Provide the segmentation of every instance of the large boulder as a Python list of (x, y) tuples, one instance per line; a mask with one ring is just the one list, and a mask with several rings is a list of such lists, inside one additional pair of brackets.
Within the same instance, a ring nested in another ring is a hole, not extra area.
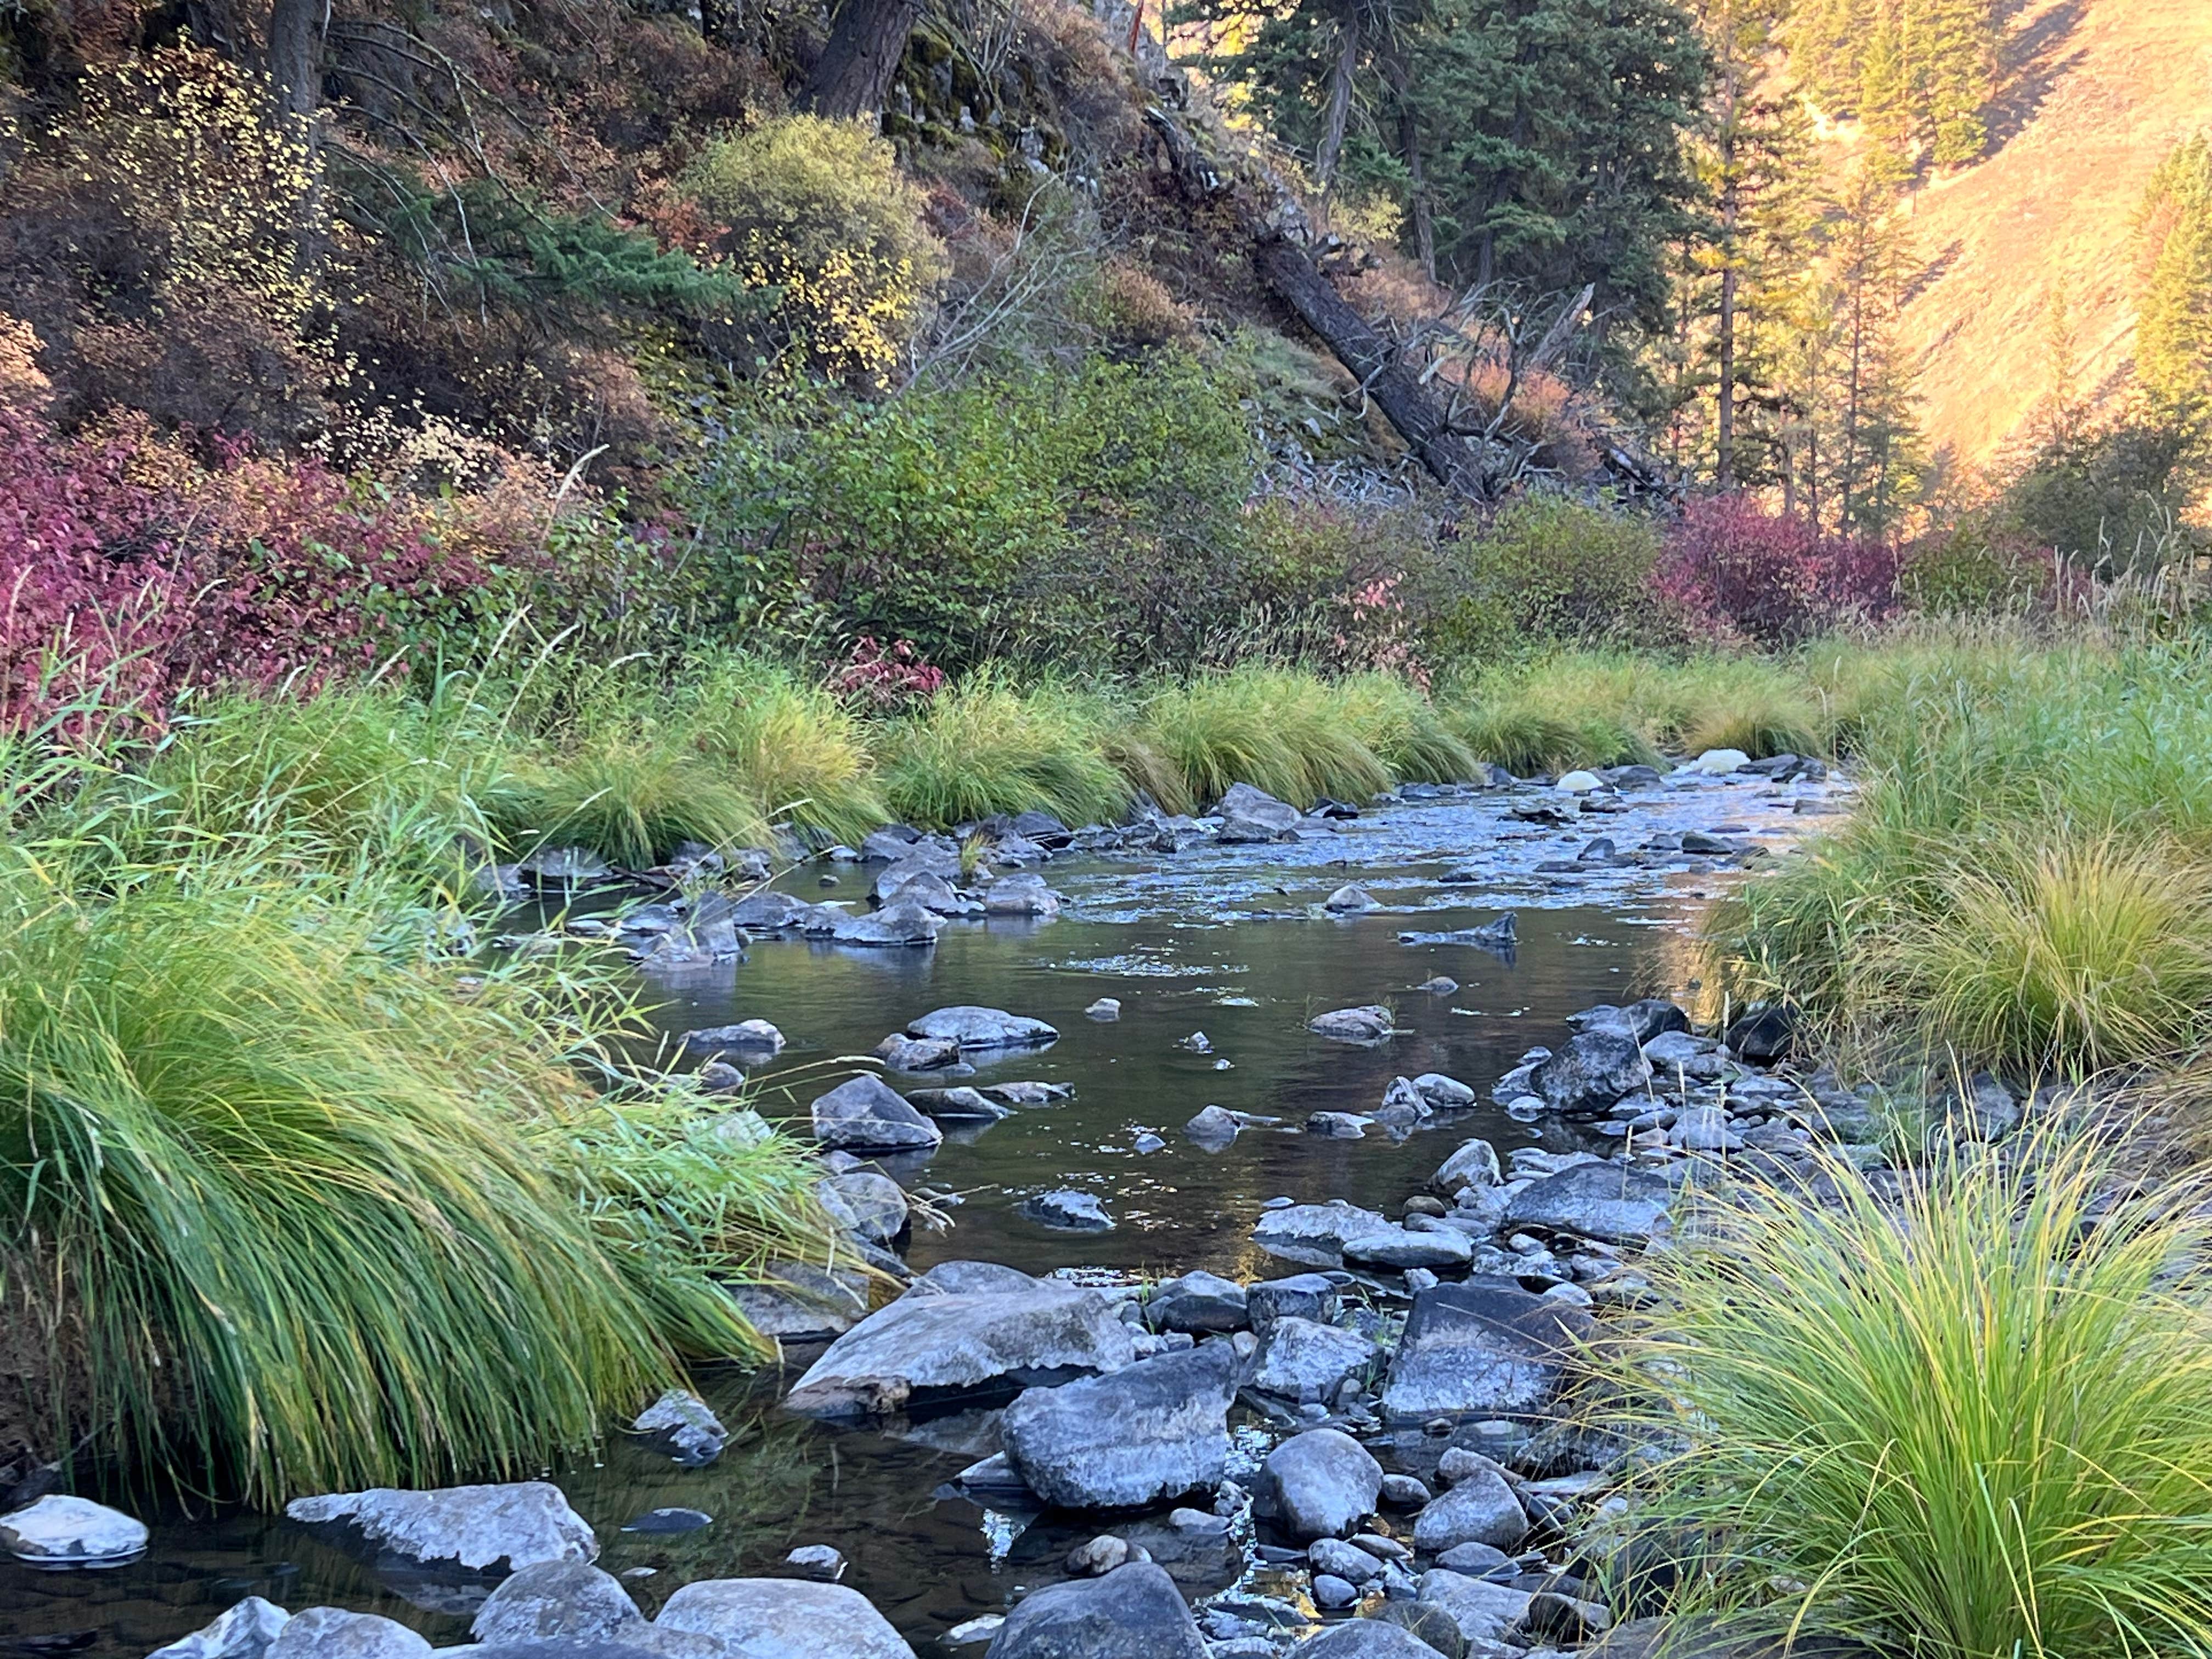
[(1642, 1243), (1666, 1227), (1672, 1189), (1664, 1178), (1650, 1171), (1606, 1162), (1582, 1164), (1532, 1182), (1508, 1200), (1503, 1217), (1504, 1231), (1533, 1227), (1617, 1244)]
[(910, 1037), (951, 1040), (964, 1051), (1041, 1047), (1057, 1041), (1057, 1029), (1041, 1020), (984, 1006), (963, 1005), (936, 1009), (910, 1022), (906, 1030)]
[(950, 1293), (936, 1285), (919, 1285), (835, 1340), (799, 1380), (785, 1403), (793, 1411), (817, 1417), (894, 1413), (912, 1405), (972, 1395), (1010, 1395), (1022, 1389), (1117, 1370), (1134, 1358), (1132, 1334), (1105, 1297), (1093, 1290), (1045, 1280)]
[(155, 1650), (146, 1659), (262, 1659), (290, 1618), (285, 1610), (258, 1596), (247, 1596), (198, 1631)]
[(1230, 1453), (1226, 1416), (1235, 1394), (1240, 1362), (1228, 1342), (1214, 1342), (1138, 1362), (1110, 1374), (1054, 1388), (1031, 1388), (1006, 1408), (1000, 1435), (1006, 1457), (1032, 1490), (1050, 1504), (1070, 1509), (1132, 1509), (1219, 1483)]
[(1761, 1004), (1753, 1006), (1727, 1028), (1724, 1039), (1730, 1051), (1743, 1060), (1754, 1065), (1769, 1065), (1788, 1057), (1796, 1039), (1795, 1012), (1785, 1004)]
[(655, 1630), (688, 1632), (719, 1640), (729, 1659), (914, 1659), (913, 1650), (880, 1613), (858, 1591), (839, 1585), (791, 1577), (698, 1580), (675, 1591), (653, 1621)]
[(811, 1109), (813, 1134), (823, 1147), (860, 1152), (933, 1152), (942, 1142), (943, 1131), (872, 1073), (859, 1073), (813, 1101)]
[(286, 1515), (296, 1522), (356, 1535), (373, 1550), (428, 1566), (453, 1566), (475, 1571), (515, 1570), (535, 1562), (562, 1560), (590, 1562), (599, 1553), (593, 1529), (569, 1506), (560, 1488), (548, 1482), (533, 1481), (417, 1491), (380, 1488), (297, 1498), (286, 1506)]
[(1389, 1225), (1383, 1215), (1338, 1200), (1322, 1204), (1294, 1205), (1263, 1212), (1253, 1229), (1253, 1241), (1269, 1253), (1308, 1265), (1336, 1266), (1347, 1240), (1376, 1232)]
[(1047, 1587), (1020, 1601), (1006, 1617), (984, 1659), (1206, 1659), (1207, 1650), (1183, 1596), (1167, 1571), (1156, 1564), (1132, 1562), (1095, 1579), (1075, 1579)]
[(1395, 1418), (1424, 1419), (1441, 1415), (1534, 1413), (1542, 1409), (1566, 1382), (1579, 1340), (1589, 1334), (1593, 1323), (1584, 1312), (1557, 1298), (1532, 1295), (1508, 1279), (1477, 1277), (1462, 1283), (1433, 1286), (1417, 1294), (1381, 1398), (1385, 1413)]
[(860, 915), (841, 915), (829, 923), (827, 936), (835, 943), (865, 946), (915, 947), (932, 945), (942, 925), (940, 918), (925, 906), (899, 895), (882, 908)]
[(316, 1606), (292, 1616), (264, 1650), (264, 1659), (427, 1659), (433, 1650), (427, 1638), (387, 1618)]
[(1497, 1468), (1486, 1462), (1484, 1466), (1462, 1476), (1451, 1488), (1423, 1508), (1415, 1520), (1414, 1543), (1416, 1549), (1436, 1555), (1462, 1544), (1480, 1543), (1509, 1553), (1518, 1548), (1530, 1525), (1522, 1503)]
[(1424, 1231), (1401, 1226), (1387, 1226), (1346, 1241), (1342, 1252), (1346, 1262), (1401, 1269), (1466, 1266), (1472, 1258), (1472, 1244), (1467, 1234), (1450, 1229)]
[(1347, 1535), (1376, 1509), (1383, 1475), (1378, 1462), (1359, 1443), (1340, 1431), (1325, 1428), (1308, 1431), (1285, 1440), (1268, 1455), (1260, 1474), (1260, 1491), (1273, 1506), (1278, 1525), (1287, 1534), (1302, 1540)]
[(146, 1547), (149, 1534), (146, 1526), (122, 1512), (80, 1497), (50, 1492), (26, 1507), (0, 1517), (0, 1547), (20, 1559), (35, 1563), (56, 1565), (116, 1561), (137, 1554)]
[(1256, 1391), (1298, 1403), (1330, 1401), (1346, 1378), (1365, 1371), (1378, 1354), (1376, 1344), (1355, 1332), (1301, 1317), (1281, 1317), (1269, 1324), (1262, 1335), (1249, 1383)]
[(1623, 1097), (1644, 1087), (1652, 1073), (1636, 1039), (1620, 1030), (1589, 1030), (1573, 1035), (1559, 1050), (1535, 1066), (1529, 1079), (1534, 1091), (1555, 1109), (1566, 1112), (1602, 1112)]
[(616, 1638), (642, 1631), (646, 1620), (618, 1579), (597, 1567), (580, 1561), (545, 1561), (524, 1567), (501, 1582), (477, 1610), (470, 1629), (474, 1640), (486, 1644), (530, 1642), (556, 1638)]

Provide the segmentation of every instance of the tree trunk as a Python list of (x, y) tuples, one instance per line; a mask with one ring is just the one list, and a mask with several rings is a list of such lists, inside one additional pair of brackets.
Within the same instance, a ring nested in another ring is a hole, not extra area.
[(329, 0), (273, 0), (266, 29), (268, 70), (276, 94), (279, 113), (305, 119), (312, 118), (322, 102), (322, 54), (325, 30), (329, 19)]
[(1478, 459), (1464, 438), (1451, 431), (1441, 410), (1415, 377), (1399, 362), (1389, 343), (1346, 302), (1302, 250), (1279, 237), (1267, 237), (1255, 246), (1255, 264), (1262, 276), (1353, 374), (1435, 477), (1451, 489), (1472, 499), (1483, 499), (1488, 492)]
[(1339, 52), (1330, 76), (1327, 118), (1316, 159), (1316, 176), (1325, 203), (1331, 191), (1348, 124), (1349, 110), (1359, 45), (1359, 34), (1356, 14), (1343, 20), (1339, 26)]
[(849, 118), (879, 113), (920, 9), (919, 0), (844, 0), (834, 20), (830, 34), (801, 94), (802, 106), (825, 117)]

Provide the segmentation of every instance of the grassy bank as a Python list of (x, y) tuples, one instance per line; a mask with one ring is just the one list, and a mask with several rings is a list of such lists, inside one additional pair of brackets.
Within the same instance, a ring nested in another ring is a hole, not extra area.
[(1998, 635), (1835, 652), (1808, 666), (1828, 690), (1839, 740), (1848, 744), (1868, 785), (1851, 820), (1788, 869), (1747, 885), (1720, 910), (1713, 934), (1738, 994), (1789, 994), (1823, 1017), (1833, 1032), (1880, 1055), (1996, 1064), (2020, 1076), (2191, 1060), (2212, 1036), (2212, 706), (2205, 647), (2188, 642), (2117, 650), (2087, 643), (2033, 649)]

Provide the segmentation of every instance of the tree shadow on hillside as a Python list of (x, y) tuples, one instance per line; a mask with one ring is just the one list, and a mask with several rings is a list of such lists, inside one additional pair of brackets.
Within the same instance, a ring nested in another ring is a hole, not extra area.
[(1997, 91), (1987, 109), (1989, 137), (1984, 158), (2000, 150), (2028, 126), (2057, 83), (2086, 58), (2085, 50), (2069, 50), (2069, 42), (2087, 9), (2088, 0), (2063, 0), (2048, 9), (2025, 27), (2015, 28), (2015, 21), (2031, 0), (2010, 0), (1999, 9), (1998, 24), (2002, 32)]

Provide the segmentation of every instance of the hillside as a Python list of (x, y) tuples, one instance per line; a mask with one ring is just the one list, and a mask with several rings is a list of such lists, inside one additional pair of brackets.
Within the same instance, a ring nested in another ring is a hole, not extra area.
[(2212, 121), (2212, 5), (2199, 0), (2027, 0), (2014, 20), (2010, 85), (1997, 110), (1990, 159), (1919, 191), (1909, 204), (1923, 276), (1904, 312), (1903, 344), (1920, 365), (1921, 417), (1932, 449), (1975, 467), (1998, 453), (2051, 382), (2048, 321), (2054, 294), (2063, 292), (2074, 336), (2078, 386), (2109, 397), (2123, 381), (2131, 350), (2136, 275), (2130, 228), (2148, 177), (2173, 143)]

